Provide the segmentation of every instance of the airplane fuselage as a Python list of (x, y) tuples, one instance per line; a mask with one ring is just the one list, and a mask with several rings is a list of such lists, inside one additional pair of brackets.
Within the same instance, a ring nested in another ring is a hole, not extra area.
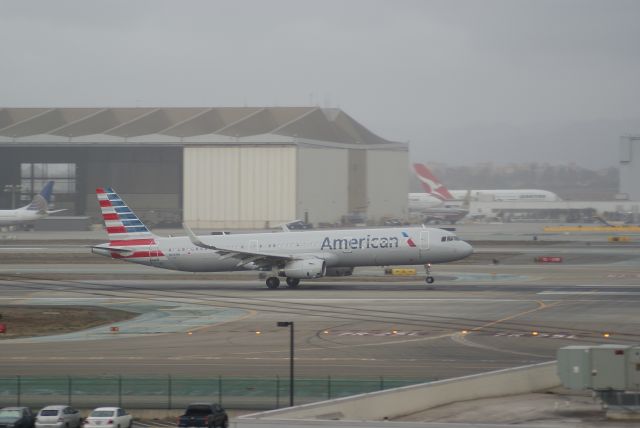
[[(398, 265), (411, 265), (449, 262), (467, 257), (472, 251), (471, 246), (450, 232), (435, 228), (393, 228), (330, 230), (198, 236), (202, 241), (208, 245), (232, 251), (255, 253), (277, 256), (287, 255), (292, 258), (325, 260), (327, 267), (344, 267)], [(251, 262), (239, 264), (238, 259), (212, 249), (204, 248), (194, 244), (188, 237), (157, 237), (143, 242), (131, 252), (115, 252), (104, 248), (121, 248), (113, 241), (93, 249), (94, 253), (133, 262), (167, 269), (197, 272), (210, 272), (255, 269)]]
[(34, 222), (35, 221), (47, 215), (36, 211), (24, 209), (16, 209), (14, 210), (0, 210), (0, 226), (10, 226)]

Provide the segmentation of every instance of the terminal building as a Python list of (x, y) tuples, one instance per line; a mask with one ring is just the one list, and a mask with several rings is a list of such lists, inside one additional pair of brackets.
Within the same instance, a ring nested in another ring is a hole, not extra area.
[(175, 225), (183, 221), (196, 228), (254, 228), (271, 227), (296, 219), (312, 223), (341, 224), (356, 219), (377, 225), (386, 218), (407, 218), (408, 145), (380, 138), (340, 109), (312, 107), (215, 107), (207, 108), (0, 108), (0, 191), (0, 209), (23, 205), (50, 179), (55, 180), (55, 208), (67, 208), (70, 215), (88, 215), (98, 220), (98, 208), (94, 192), (95, 187), (113, 187), (143, 219), (153, 225)]

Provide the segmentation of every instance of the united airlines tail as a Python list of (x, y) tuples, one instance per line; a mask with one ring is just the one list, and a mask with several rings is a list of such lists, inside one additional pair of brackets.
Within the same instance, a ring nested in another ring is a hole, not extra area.
[(413, 165), (414, 172), (421, 183), (425, 192), (444, 201), (447, 200), (451, 200), (455, 199), (444, 185), (438, 181), (438, 180), (428, 168), (423, 164), (417, 163)]
[(23, 208), (30, 211), (37, 211), (38, 213), (45, 214), (47, 213), (48, 204), (50, 203), (54, 181), (48, 181), (43, 188), (40, 193), (34, 197), (30, 204)]

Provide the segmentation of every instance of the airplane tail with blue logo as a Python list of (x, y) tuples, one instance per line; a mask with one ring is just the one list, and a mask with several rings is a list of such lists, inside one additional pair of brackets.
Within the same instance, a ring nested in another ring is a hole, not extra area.
[(48, 205), (51, 201), (51, 197), (53, 189), (54, 181), (51, 180), (47, 182), (39, 194), (34, 196), (34, 197), (30, 204), (22, 208), (31, 211), (36, 211), (42, 214), (47, 214)]
[(156, 236), (150, 231), (112, 188), (97, 188), (96, 192), (106, 229), (111, 245), (120, 246), (133, 246), (154, 244)]

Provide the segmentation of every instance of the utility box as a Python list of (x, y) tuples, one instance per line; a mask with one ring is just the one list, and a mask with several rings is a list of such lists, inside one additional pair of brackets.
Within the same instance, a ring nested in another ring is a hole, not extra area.
[(592, 375), (591, 372), (591, 346), (568, 346), (558, 350), (557, 358), (558, 362), (557, 366), (558, 374), (564, 386), (573, 390), (583, 390), (591, 388)]
[(591, 354), (592, 358), (591, 365), (593, 378), (591, 387), (595, 390), (611, 389), (616, 390), (627, 390), (626, 373), (626, 356), (632, 347), (623, 345), (603, 345), (591, 349)]
[(640, 347), (634, 347), (628, 351), (627, 358), (627, 389), (629, 390), (640, 391)]
[(558, 374), (564, 386), (574, 390), (592, 389), (598, 391), (607, 390), (630, 391), (640, 391), (640, 346), (633, 347), (626, 345), (603, 345), (599, 346), (570, 346), (559, 349), (557, 354), (558, 358)]

